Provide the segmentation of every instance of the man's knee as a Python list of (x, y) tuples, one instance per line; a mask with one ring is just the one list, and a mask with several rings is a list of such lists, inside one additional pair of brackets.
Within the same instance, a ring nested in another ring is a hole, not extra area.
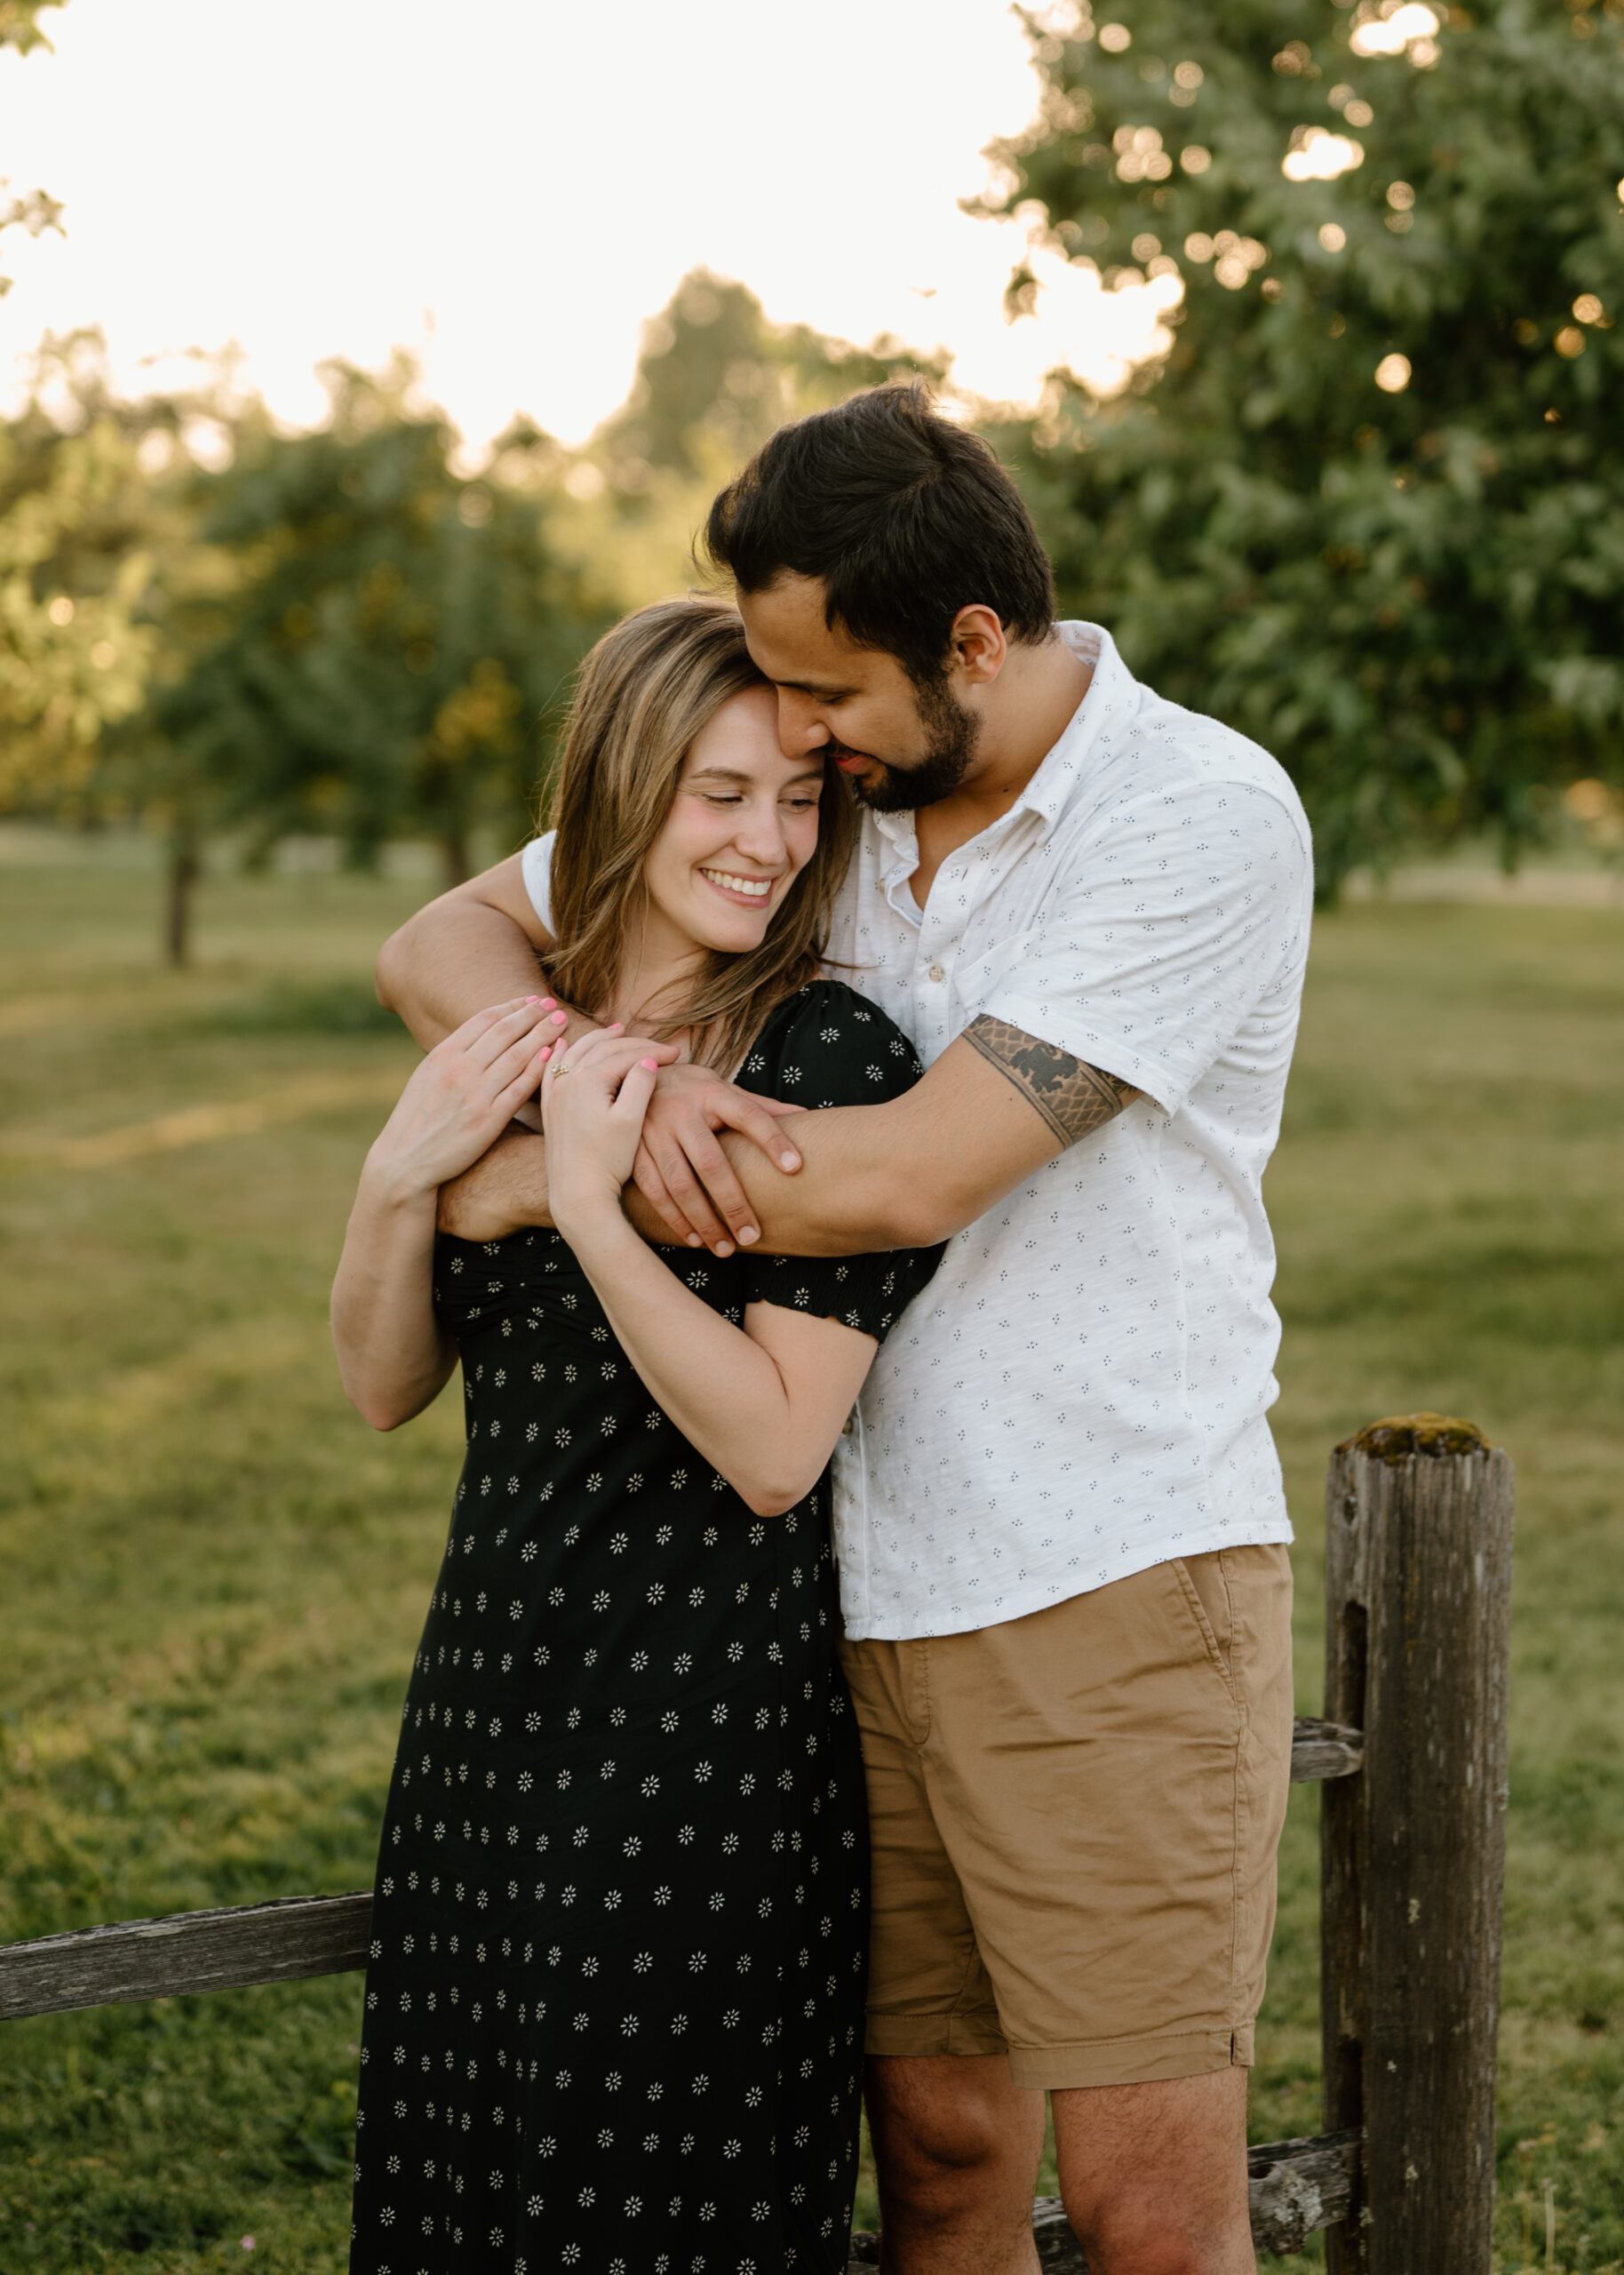
[(1068, 2218), (1097, 2275), (1254, 2275), (1245, 2162), (1246, 2071), (1235, 2068), (1199, 2077), (1118, 2087), (1069, 2090), (1054, 2096), (1063, 2194)]
[(1001, 2175), (1029, 2191), (1041, 2146), (1044, 2097), (1013, 2087), (1005, 2057), (872, 2057), (867, 2074), (869, 2116), (883, 2188), (906, 2196), (921, 2188), (934, 2195), (959, 2183), (975, 2188)]
[(1162, 2191), (1131, 2188), (1114, 2197), (1097, 2198), (1074, 2210), (1068, 2204), (1068, 2217), (1096, 2275), (1254, 2275), (1256, 2264), (1246, 2214), (1180, 2203)]

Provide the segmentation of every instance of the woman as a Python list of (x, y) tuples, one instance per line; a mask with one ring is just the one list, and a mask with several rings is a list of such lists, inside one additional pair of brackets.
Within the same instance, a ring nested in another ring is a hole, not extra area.
[[(578, 2268), (593, 2275), (831, 2275), (844, 2266), (856, 2162), (866, 1896), (862, 1763), (838, 1666), (826, 1465), (878, 1344), (940, 1252), (821, 1261), (653, 1250), (631, 1231), (619, 1203), (658, 1067), (689, 1053), (804, 1106), (884, 1098), (918, 1078), (913, 1052), (880, 1012), (817, 971), (826, 916), (850, 843), (845, 788), (821, 761), (783, 757), (772, 693), (751, 663), (733, 611), (699, 599), (646, 609), (612, 631), (587, 659), (560, 761), (552, 869), (555, 985), (613, 1023), (560, 1054), (542, 1002), (485, 1012), (428, 1055), (367, 1160), (333, 1297), (345, 1387), (368, 1419), (388, 1428), (427, 1405), (461, 1360), (469, 1443), (443, 1565), (415, 1664), (382, 1840), (362, 2055), (353, 2269), (377, 2275)], [(474, 1160), (540, 1081), (554, 1224), (480, 1246), (434, 1235), (435, 1189)]]

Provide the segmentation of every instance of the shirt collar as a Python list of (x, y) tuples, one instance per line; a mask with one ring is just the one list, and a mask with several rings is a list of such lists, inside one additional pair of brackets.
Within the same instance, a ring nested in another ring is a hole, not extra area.
[(1110, 720), (1119, 720), (1135, 706), (1138, 686), (1105, 628), (1083, 620), (1066, 620), (1055, 627), (1072, 654), (1093, 669), (1089, 687), (1061, 736), (1044, 758), (1010, 813), (1036, 813), (1051, 827), (1063, 813), (1092, 756), (1101, 732)]
[[(982, 834), (985, 837), (1007, 831), (1019, 816), (1035, 815), (1051, 827), (1065, 810), (1105, 722), (1134, 707), (1139, 688), (1107, 629), (1084, 620), (1063, 620), (1055, 628), (1073, 655), (1092, 667), (1093, 677), (1081, 703), (1009, 812)], [(914, 812), (905, 810), (870, 815), (888, 851), (883, 879), (888, 884), (911, 877), (919, 862)]]

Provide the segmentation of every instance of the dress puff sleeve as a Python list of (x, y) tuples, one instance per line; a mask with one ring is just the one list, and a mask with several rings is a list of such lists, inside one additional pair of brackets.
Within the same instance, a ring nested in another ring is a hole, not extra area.
[[(756, 1041), (737, 1079), (742, 1088), (812, 1108), (883, 1103), (907, 1091), (923, 1073), (912, 1046), (885, 1014), (842, 983), (821, 979), (802, 989), (776, 1011)], [(745, 1299), (833, 1318), (881, 1342), (910, 1301), (929, 1282), (944, 1253), (944, 1243), (924, 1249), (902, 1249), (841, 1257), (803, 1257), (745, 1252)]]

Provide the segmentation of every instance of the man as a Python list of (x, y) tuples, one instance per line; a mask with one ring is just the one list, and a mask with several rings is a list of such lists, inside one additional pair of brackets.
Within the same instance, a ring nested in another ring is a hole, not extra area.
[[(887, 387), (780, 431), (714, 504), (706, 545), (736, 585), (752, 654), (776, 689), (785, 753), (827, 751), (867, 810), (829, 954), (914, 1038), (927, 1073), (891, 1105), (776, 1117), (692, 1067), (663, 1078), (628, 1206), (648, 1236), (825, 1255), (949, 1239), (943, 1270), (880, 1353), (838, 1460), (836, 1525), (849, 1679), (863, 1732), (874, 1842), (868, 2095), (893, 2275), (1014, 2275), (1035, 2268), (1030, 2207), (1049, 2094), (1067, 2213), (1098, 2275), (1236, 2275), (1253, 2267), (1244, 2167), (1245, 2083), (1270, 1929), (1290, 1747), (1289, 1528), (1268, 1420), (1278, 1330), (1260, 1180), (1277, 1134), (1307, 950), (1311, 882), (1308, 826), (1286, 775), (1263, 751), (1138, 684), (1097, 627), (1055, 624), (1050, 571), (1018, 495), (989, 451), (911, 387)], [(378, 989), (426, 1045), (478, 1006), (527, 991), (548, 946), (545, 840), (421, 913), (384, 951)], [(477, 1238), (545, 1215), (545, 1147), (517, 1136), (446, 1196), (447, 1222)]]

